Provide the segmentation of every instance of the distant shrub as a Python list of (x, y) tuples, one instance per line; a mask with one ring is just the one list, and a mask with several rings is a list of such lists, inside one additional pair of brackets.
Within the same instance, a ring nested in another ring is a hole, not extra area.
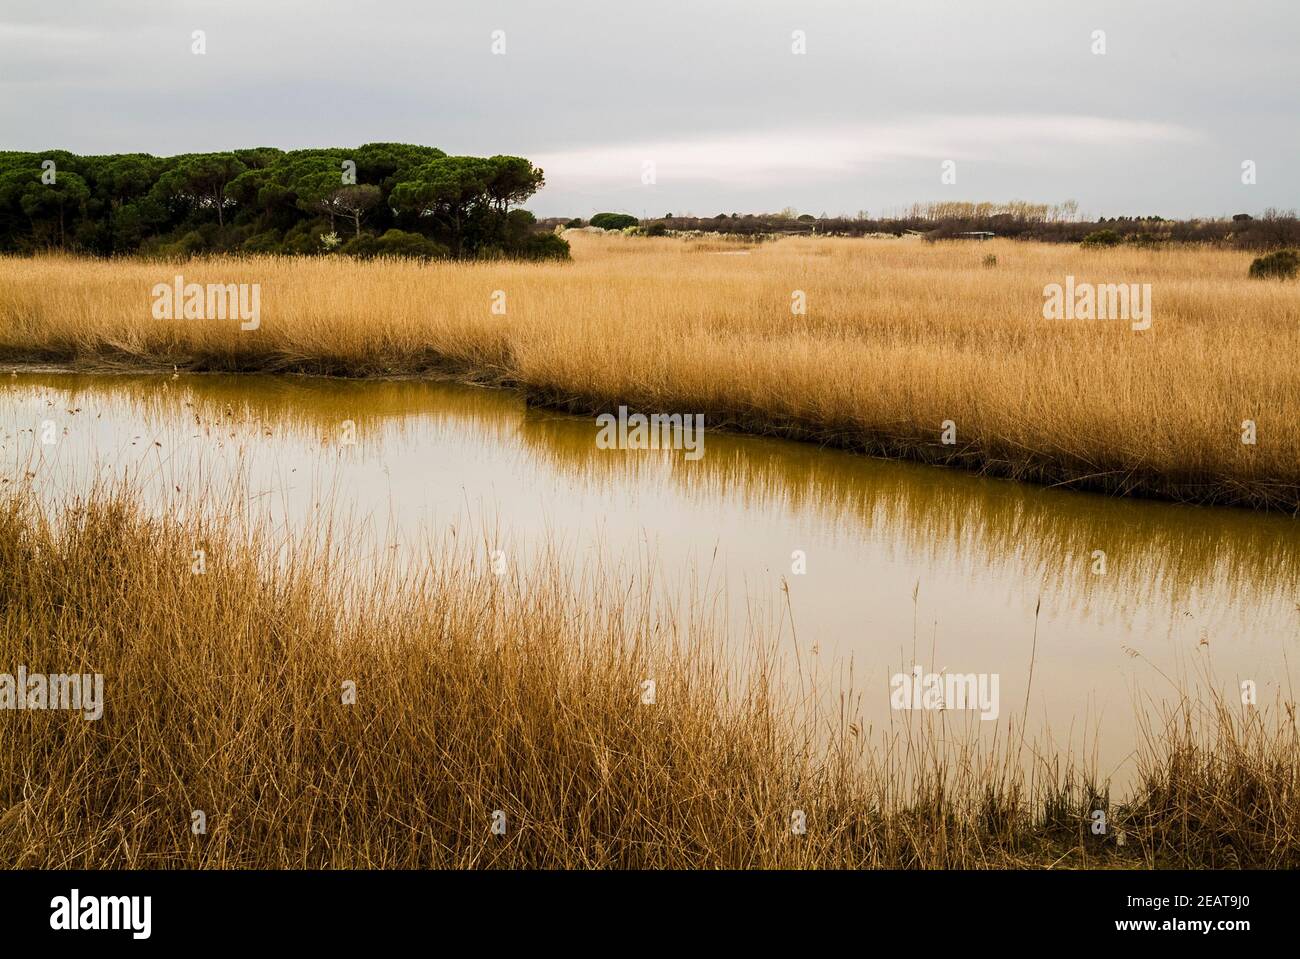
[(570, 244), (559, 234), (542, 232), (533, 234), (517, 245), (514, 249), (514, 255), (525, 259), (536, 260), (564, 260), (570, 258)]
[(1111, 247), (1119, 245), (1123, 242), (1122, 238), (1117, 232), (1107, 229), (1091, 232), (1083, 239), (1082, 244), (1085, 247)]
[(382, 256), (399, 256), (426, 260), (451, 256), (449, 248), (420, 234), (402, 231), (394, 228), (386, 231), (377, 241), (378, 254)]
[(329, 230), (328, 221), (322, 217), (307, 221), (301, 221), (293, 226), (285, 233), (280, 252), (293, 255), (315, 255), (321, 252), (319, 236)]
[(1255, 258), (1249, 269), (1250, 278), (1266, 279), (1268, 278), (1289, 279), (1295, 278), (1300, 267), (1300, 254), (1292, 250), (1281, 250)]
[(988, 254), (983, 257), (982, 263), (985, 268), (991, 268), (996, 267), (998, 263), (997, 256), (993, 254)]
[(666, 225), (662, 222), (657, 222), (650, 225), (645, 231), (647, 236), (666, 236), (668, 232)]
[(584, 221), (580, 218), (573, 218), (564, 224), (565, 228), (576, 229), (584, 227)]
[(1128, 242), (1134, 246), (1142, 248), (1151, 249), (1158, 248), (1161, 242), (1160, 238), (1150, 233), (1144, 232), (1128, 237)]
[(282, 241), (280, 233), (273, 229), (253, 235), (244, 241), (241, 247), (244, 252), (259, 254), (281, 253)]
[(314, 237), (305, 232), (292, 230), (286, 236), (279, 252), (295, 255), (311, 255), (319, 252), (319, 243)]
[(367, 234), (346, 241), (340, 249), (341, 254), (364, 259), (377, 255), (378, 242), (374, 236)]
[(639, 222), (637, 218), (631, 215), (615, 213), (599, 213), (590, 218), (590, 225), (601, 229), (620, 230), (637, 226)]
[(423, 260), (440, 259), (451, 255), (448, 247), (421, 235), (393, 228), (388, 230), (378, 238), (366, 235), (350, 240), (340, 248), (341, 252), (348, 255), (363, 258), (383, 256), (410, 258)]
[(164, 259), (186, 259), (201, 253), (207, 252), (208, 247), (205, 238), (197, 231), (190, 231), (174, 242), (158, 244), (149, 251), (157, 257)]

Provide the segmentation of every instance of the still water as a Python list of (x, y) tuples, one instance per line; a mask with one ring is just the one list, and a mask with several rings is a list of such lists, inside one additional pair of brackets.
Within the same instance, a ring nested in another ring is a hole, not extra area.
[[(1135, 705), (1168, 701), (1178, 686), (1217, 689), (1237, 702), (1242, 680), (1256, 682), (1259, 704), (1296, 701), (1288, 671), (1300, 634), (1300, 525), (1289, 517), (1100, 497), (879, 460), (782, 441), (708, 433), (698, 461), (671, 450), (599, 450), (596, 421), (528, 407), (516, 393), (444, 383), (241, 376), (76, 374), (28, 371), (0, 380), (0, 476), (35, 472), (38, 489), (54, 498), (86, 488), (93, 479), (128, 474), (161, 504), (176, 489), (202, 483), (207, 495), (220, 497), (237, 471), (248, 478), (248, 493), (281, 522), (316, 522), (322, 501), (398, 540), (432, 542), (451, 529), (488, 530), (488, 541), (513, 562), (524, 562), (545, 544), (560, 541), (583, 561), (655, 569), (660, 589), (717, 598), (739, 643), (756, 623), (779, 623), (791, 652), (826, 676), (852, 672), (868, 723), (889, 723), (889, 678), (918, 664), (927, 672), (997, 674), (1003, 719), (1022, 712), (1057, 745), (1096, 760), (1100, 772), (1122, 783), (1135, 741)], [(355, 426), (355, 444), (339, 445), (347, 421)]]

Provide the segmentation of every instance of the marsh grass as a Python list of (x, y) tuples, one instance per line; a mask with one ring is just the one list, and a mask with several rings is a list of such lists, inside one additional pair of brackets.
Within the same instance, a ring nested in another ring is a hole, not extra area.
[[(221, 371), (303, 372), (355, 377), (443, 374), (521, 388), (537, 403), (585, 414), (617, 408), (705, 414), (708, 426), (789, 437), (877, 455), (909, 458), (1037, 482), (1128, 494), (1296, 511), (1300, 506), (1300, 296), (1293, 285), (1249, 280), (1249, 254), (1211, 248), (1097, 249), (995, 240), (983, 245), (797, 237), (758, 245), (713, 241), (574, 234), (572, 264), (357, 262), (340, 258), (221, 258), (174, 264), (53, 257), (0, 259), (0, 361)], [(149, 290), (178, 273), (188, 281), (262, 284), (262, 328), (241, 333), (237, 322), (153, 320)], [(1134, 333), (1127, 322), (1043, 320), (1043, 287), (1071, 274), (1080, 282), (1152, 284), (1152, 330)], [(807, 315), (790, 313), (795, 289), (807, 294)], [(1241, 443), (1244, 420), (1256, 422), (1258, 443)], [(497, 290), (506, 292), (507, 315), (490, 311)], [(945, 420), (956, 424), (956, 444), (940, 442)]]
[[(499, 578), (462, 556), (410, 566), (351, 567), (345, 530), (290, 540), (231, 508), (195, 512), (183, 523), (148, 518), (129, 489), (101, 488), (51, 514), (30, 492), (11, 493), (0, 510), (0, 671), (103, 672), (107, 705), (98, 722), (60, 711), (0, 713), (0, 865), (17, 867), (910, 868), (1103, 865), (1300, 866), (1294, 716), (1183, 706), (1142, 727), (1138, 792), (1121, 804), (1069, 757), (1038, 752), (1014, 719), (990, 741), (942, 713), (911, 715), (881, 731), (861, 727), (851, 689), (827, 696), (782, 680), (778, 650), (758, 635), (747, 653), (728, 652), (706, 610), (677, 619), (657, 608), (649, 582), (611, 571), (584, 570), (557, 552)], [(1089, 813), (1108, 808), (1113, 831), (1092, 836)], [(191, 553), (199, 542), (208, 551), (204, 575), (191, 574)], [(654, 705), (640, 702), (645, 678), (658, 683)], [(807, 833), (791, 833), (792, 811), (806, 813)], [(195, 809), (207, 813), (207, 833), (190, 830)], [(356, 705), (342, 705), (344, 681), (356, 683)], [(490, 831), (495, 809), (505, 813), (505, 836)]]

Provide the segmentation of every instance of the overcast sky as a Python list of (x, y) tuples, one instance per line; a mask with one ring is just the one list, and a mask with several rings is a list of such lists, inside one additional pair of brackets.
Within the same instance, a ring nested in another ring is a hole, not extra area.
[[(1223, 215), (1300, 206), (1300, 5), (1290, 0), (846, 0), (474, 0), (256, 0), (0, 0), (0, 149), (175, 153), (264, 145), (289, 148), (397, 141), (432, 145), (454, 154), (518, 154), (544, 167), (548, 185), (528, 206), (541, 217), (618, 210), (645, 216), (769, 211), (791, 206), (810, 213), (884, 213), (927, 199), (1077, 201), (1083, 214)], [(206, 31), (206, 54), (192, 54), (192, 31)], [(955, 161), (956, 184), (941, 183), (944, 160)], [(1256, 163), (1257, 184), (1241, 183), (1245, 160)], [(493, 53), (493, 31), (505, 31), (505, 54)], [(793, 53), (794, 31), (803, 31), (806, 54)], [(1105, 55), (1093, 53), (1097, 30), (1104, 31)], [(642, 183), (646, 162), (654, 164), (654, 184)]]

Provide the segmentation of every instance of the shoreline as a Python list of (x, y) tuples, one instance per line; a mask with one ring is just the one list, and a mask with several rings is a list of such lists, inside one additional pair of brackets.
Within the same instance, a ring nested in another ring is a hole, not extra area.
[[(947, 450), (937, 443), (848, 428), (838, 431), (791, 419), (777, 420), (765, 415), (704, 410), (706, 431), (781, 440), (880, 459), (914, 463), (1035, 486), (1122, 498), (1207, 507), (1245, 509), (1254, 512), (1300, 517), (1300, 488), (1285, 484), (1226, 487), (1221, 479), (1182, 480), (1165, 474), (1091, 468), (1068, 469), (1059, 460), (1031, 453), (1019, 461), (987, 457), (980, 449)], [(604, 400), (591, 395), (574, 395), (531, 385), (510, 374), (497, 373), (452, 359), (409, 370), (353, 373), (324, 367), (317, 361), (258, 366), (240, 363), (183, 365), (129, 358), (117, 363), (102, 354), (85, 360), (6, 355), (0, 351), (0, 366), (12, 372), (95, 375), (186, 373), (190, 375), (291, 376), (359, 382), (370, 381), (450, 382), (472, 387), (505, 390), (518, 394), (527, 405), (577, 417), (592, 417), (627, 405), (630, 413), (657, 412), (625, 400)]]
[[(574, 259), (562, 265), (511, 261), (439, 263), (306, 257), (223, 257), (187, 261), (184, 274), (191, 283), (262, 290), (256, 330), (235, 319), (165, 319), (152, 315), (149, 292), (168, 277), (159, 264), (62, 258), (0, 259), (0, 363), (100, 371), (121, 369), (319, 376), (349, 379), (439, 379), (515, 390), (532, 406), (592, 417), (625, 406), (634, 414), (703, 415), (707, 429), (783, 439), (880, 458), (923, 463), (984, 476), (1106, 495), (1300, 515), (1300, 384), (1291, 357), (1300, 354), (1300, 304), (1291, 285), (1248, 278), (1246, 254), (1215, 250), (1095, 250), (1007, 240), (971, 247), (798, 237), (761, 245), (746, 257), (717, 257), (680, 238), (573, 236)], [(1135, 333), (1128, 322), (1045, 319), (1044, 295), (1072, 276), (1084, 284), (1150, 285), (1154, 305), (1143, 314), (1151, 328)], [(982, 263), (986, 247), (997, 252), (994, 268)]]

